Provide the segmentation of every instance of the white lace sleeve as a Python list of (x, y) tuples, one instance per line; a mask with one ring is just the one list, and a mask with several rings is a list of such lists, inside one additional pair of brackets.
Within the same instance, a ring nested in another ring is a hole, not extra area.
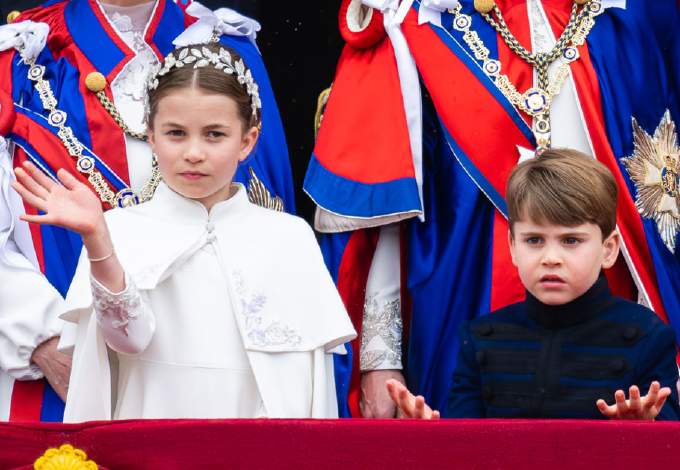
[(360, 368), (362, 372), (383, 369), (402, 369), (401, 355), (402, 351), (402, 323), (400, 301), (400, 267), (399, 228), (398, 224), (390, 224), (381, 228), (380, 236), (372, 262), (367, 283), (361, 339), (360, 356)]
[(153, 335), (155, 328), (155, 318), (147, 301), (138, 290), (132, 278), (126, 272), (125, 279), (125, 288), (122, 292), (116, 293), (111, 292), (93, 277), (91, 277), (91, 283), (93, 299), (93, 305), (97, 321), (109, 346), (116, 351), (125, 354), (139, 354), (147, 347)]

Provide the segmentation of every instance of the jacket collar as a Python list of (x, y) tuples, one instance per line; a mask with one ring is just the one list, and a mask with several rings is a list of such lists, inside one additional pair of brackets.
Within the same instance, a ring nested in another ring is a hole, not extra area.
[[(117, 34), (104, 14), (96, 0), (72, 0), (66, 5), (64, 13), (66, 25), (76, 45), (99, 72), (103, 74), (110, 83), (135, 54)], [(158, 0), (145, 34), (145, 40), (155, 52), (160, 60), (174, 49), (172, 42), (185, 28), (185, 17), (182, 9), (171, 0)]]
[(543, 327), (553, 329), (566, 328), (583, 323), (598, 315), (611, 306), (615, 300), (609, 288), (608, 282), (602, 270), (597, 280), (584, 294), (568, 303), (561, 305), (548, 305), (543, 303), (527, 291), (526, 295), (525, 306), (527, 313), (532, 320)]
[[(170, 189), (165, 182), (161, 182), (155, 192), (152, 200), (137, 207), (140, 211), (157, 219), (161, 219), (167, 222), (176, 222), (182, 225), (204, 225), (208, 219), (228, 220), (232, 223), (241, 218), (246, 216), (250, 204), (245, 187), (240, 183), (231, 183), (231, 197), (224, 201), (216, 203), (209, 212), (202, 203), (183, 196)], [(129, 212), (135, 208), (124, 209)]]

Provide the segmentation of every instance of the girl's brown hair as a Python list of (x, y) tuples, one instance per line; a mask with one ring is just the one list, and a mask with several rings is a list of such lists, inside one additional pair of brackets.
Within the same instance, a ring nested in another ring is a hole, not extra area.
[[(261, 113), (259, 109), (253, 115), (251, 96), (247, 93), (246, 85), (239, 83), (237, 72), (229, 74), (216, 68), (212, 63), (195, 69), (192, 64), (171, 68), (165, 75), (157, 76), (158, 84), (156, 88), (148, 90), (148, 106), (147, 125), (152, 129), (159, 102), (162, 98), (175, 91), (190, 88), (201, 90), (211, 94), (220, 94), (228, 96), (236, 102), (239, 118), (243, 125), (243, 134), (253, 127), (259, 127), (261, 122)], [(232, 65), (243, 59), (235, 50), (217, 43), (193, 46), (199, 50), (204, 47), (214, 53), (219, 53), (220, 49), (226, 50), (231, 56)], [(178, 59), (181, 49), (177, 49), (172, 53), (175, 59)]]
[(550, 149), (545, 151), (537, 158), (521, 163), (514, 168), (507, 183), (506, 198), (511, 235), (513, 231), (514, 222), (528, 219), (540, 225), (550, 224), (573, 227), (586, 223), (594, 223), (600, 227), (604, 241), (616, 228), (616, 207), (618, 195), (618, 188), (612, 173), (601, 163), (595, 159), (575, 150), (565, 149)]

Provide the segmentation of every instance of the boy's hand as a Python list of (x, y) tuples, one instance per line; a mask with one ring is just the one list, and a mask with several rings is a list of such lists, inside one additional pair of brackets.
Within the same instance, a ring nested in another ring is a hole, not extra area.
[(424, 397), (420, 396), (415, 396), (402, 384), (395, 380), (387, 380), (386, 386), (392, 399), (406, 418), (427, 419), (437, 420), (440, 419), (440, 412), (433, 410), (425, 403)]
[(629, 391), (630, 399), (626, 401), (624, 391), (618, 390), (615, 394), (616, 404), (609, 406), (601, 399), (597, 401), (597, 406), (602, 414), (614, 420), (653, 420), (659, 413), (671, 391), (668, 387), (660, 388), (659, 381), (653, 381), (647, 395), (641, 398), (639, 388), (634, 385), (630, 387)]

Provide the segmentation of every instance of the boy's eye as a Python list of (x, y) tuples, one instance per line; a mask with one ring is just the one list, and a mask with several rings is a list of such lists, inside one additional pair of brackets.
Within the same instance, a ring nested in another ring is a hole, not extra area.
[(528, 237), (530, 238), (526, 238), (525, 241), (527, 244), (534, 245), (541, 243), (541, 238), (537, 237)]
[(565, 238), (563, 242), (567, 245), (574, 245), (579, 243), (580, 241), (580, 239), (572, 237), (567, 237), (569, 238)]

